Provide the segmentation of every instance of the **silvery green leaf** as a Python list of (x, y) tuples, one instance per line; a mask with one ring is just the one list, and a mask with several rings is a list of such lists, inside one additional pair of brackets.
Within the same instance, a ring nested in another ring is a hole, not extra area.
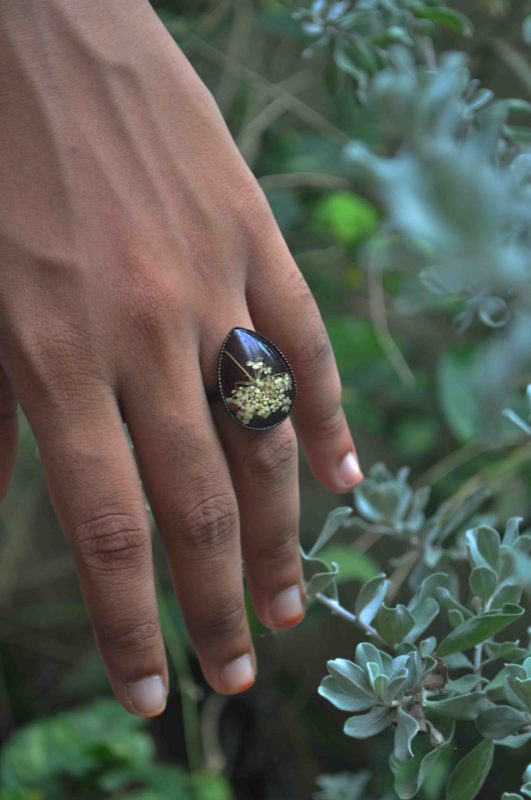
[(377, 614), (375, 621), (375, 626), (378, 632), (387, 643), (392, 646), (404, 640), (415, 624), (415, 620), (408, 608), (400, 604), (393, 608), (388, 607), (383, 603)]
[(438, 587), (436, 590), (436, 594), (442, 607), (448, 610), (455, 610), (460, 612), (464, 619), (473, 617), (473, 612), (468, 609), (453, 597), (449, 590), (444, 587)]
[(531, 679), (527, 679), (512, 675), (509, 668), (507, 676), (505, 680), (504, 687), (505, 694), (510, 703), (517, 708), (525, 710), (531, 715)]
[(327, 590), (337, 599), (337, 589), (335, 585), (335, 579), (338, 573), (338, 568), (336, 564), (328, 565), (320, 559), (307, 556), (301, 548), (301, 553), (303, 561), (304, 575), (306, 583), (306, 593), (309, 598)]
[(529, 742), (531, 739), (531, 731), (525, 733), (508, 736), (504, 738), (495, 740), (494, 744), (506, 747), (513, 749), (519, 749)]
[(449, 697), (438, 700), (433, 700), (427, 699), (424, 705), (426, 712), (430, 712), (457, 720), (474, 720), (489, 704), (484, 693), (480, 692), (472, 692), (468, 694), (463, 694), (453, 697)]
[(439, 613), (439, 606), (435, 597), (428, 597), (416, 605), (411, 611), (414, 621), (414, 625), (407, 634), (405, 638), (410, 642), (416, 641), (426, 630), (437, 617)]
[(476, 726), (483, 737), (492, 741), (504, 738), (518, 733), (528, 721), (528, 716), (522, 712), (506, 705), (497, 705), (483, 711), (476, 719)]
[(478, 597), (484, 602), (488, 601), (495, 591), (497, 586), (497, 576), (494, 570), (486, 566), (478, 566), (473, 569), (469, 577), (469, 584), (472, 594)]
[(363, 772), (354, 773), (342, 772), (331, 775), (321, 775), (315, 780), (321, 791), (314, 795), (314, 800), (364, 800), (367, 796), (365, 791), (370, 778), (370, 772), (363, 771)]
[(416, 719), (405, 711), (402, 707), (399, 707), (397, 713), (397, 723), (395, 731), (393, 752), (395, 757), (398, 761), (408, 761), (414, 757), (411, 745), (414, 738), (420, 729), (420, 726)]
[(454, 629), (460, 626), (464, 621), (464, 617), (461, 611), (453, 608), (448, 610), (448, 618), (450, 626)]
[(453, 653), (448, 655), (443, 658), (449, 669), (453, 670), (466, 669), (473, 669), (473, 664), (471, 660), (463, 653)]
[(437, 640), (435, 636), (431, 636), (426, 639), (422, 640), (419, 644), (419, 650), (422, 657), (431, 656), (435, 650), (437, 645)]
[(463, 14), (453, 9), (437, 6), (436, 7), (424, 6), (414, 6), (412, 10), (415, 15), (429, 20), (449, 29), (469, 39), (473, 35), (474, 29), (470, 20)]
[(343, 525), (343, 524), (353, 513), (351, 508), (345, 506), (336, 508), (329, 514), (321, 532), (314, 544), (308, 553), (308, 557), (315, 557), (319, 552)]
[(516, 605), (507, 604), (500, 610), (488, 611), (466, 620), (449, 634), (438, 647), (437, 654), (442, 656), (468, 649), (489, 639), (519, 618), (524, 613), (524, 609)]
[(408, 674), (407, 669), (403, 669), (389, 678), (389, 682), (385, 692), (382, 698), (384, 704), (389, 705), (400, 696), (402, 696), (407, 685), (408, 679)]
[(353, 686), (368, 696), (372, 696), (372, 688), (366, 671), (356, 664), (347, 659), (337, 658), (327, 662), (327, 668), (331, 676), (333, 677), (349, 691)]
[(526, 16), (522, 24), (522, 35), (524, 40), (527, 44), (531, 44), (531, 15)]
[(344, 725), (343, 730), (346, 735), (354, 738), (361, 739), (369, 738), (376, 735), (384, 730), (395, 721), (397, 714), (396, 709), (392, 709), (382, 706), (377, 706), (367, 713), (351, 717), (347, 719)]
[(384, 600), (386, 594), (391, 584), (384, 573), (380, 573), (363, 585), (358, 594), (355, 604), (355, 614), (364, 625), (370, 625), (378, 612)]
[(482, 741), (459, 762), (452, 772), (448, 780), (446, 794), (446, 800), (474, 800), (484, 784), (492, 765), (494, 750), (494, 745), (489, 741)]
[(528, 651), (524, 648), (519, 646), (519, 642), (518, 640), (514, 642), (492, 642), (487, 645), (487, 651), (489, 654), (489, 658), (484, 661), (484, 664), (490, 663), (496, 660), (502, 660), (506, 662), (518, 662), (524, 660), (528, 654)]
[(359, 712), (367, 710), (373, 707), (377, 701), (376, 697), (371, 697), (353, 686), (348, 689), (331, 676), (327, 676), (322, 681), (318, 689), (318, 694), (329, 701), (333, 705), (340, 710), (350, 712)]
[(516, 577), (513, 577), (512, 580), (505, 581), (497, 590), (494, 594), (489, 603), (489, 607), (492, 609), (498, 609), (507, 604), (519, 604), (523, 593), (523, 587), (515, 583)]
[(412, 747), (414, 755), (413, 759), (405, 762), (399, 761), (392, 753), (389, 760), (389, 765), (394, 775), (394, 788), (400, 800), (409, 800), (415, 796), (425, 781), (428, 775), (436, 766), (437, 762), (450, 751), (455, 726), (453, 722), (442, 719), (439, 728), (437, 739), (438, 744), (434, 746), (431, 736), (417, 736), (414, 741)]
[(408, 606), (411, 611), (418, 605), (428, 598), (432, 598), (438, 587), (443, 586), (448, 583), (448, 577), (447, 573), (437, 572), (426, 577), (421, 583)]
[(520, 526), (523, 520), (523, 517), (514, 516), (507, 521), (502, 541), (503, 546), (512, 547), (517, 541), (520, 535)]
[(469, 693), (487, 681), (482, 676), (473, 674), (474, 675), (464, 675), (457, 679), (450, 681), (447, 685), (447, 690), (453, 694)]
[(499, 534), (493, 527), (482, 525), (467, 531), (466, 535), (466, 539), (472, 561), (476, 566), (486, 566), (496, 571), (499, 561), (499, 554), (501, 542)]
[(355, 658), (356, 664), (364, 670), (367, 670), (368, 664), (371, 663), (377, 664), (381, 673), (385, 674), (389, 674), (393, 667), (393, 659), (389, 654), (379, 649), (369, 642), (362, 642), (356, 647)]

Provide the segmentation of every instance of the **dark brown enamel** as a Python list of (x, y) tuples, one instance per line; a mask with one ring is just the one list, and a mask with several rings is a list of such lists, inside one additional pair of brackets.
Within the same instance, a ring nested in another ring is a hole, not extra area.
[[(268, 340), (252, 331), (242, 328), (234, 328), (227, 337), (221, 349), (218, 367), (218, 380), (220, 393), (224, 403), (231, 416), (246, 427), (258, 430), (264, 430), (280, 424), (289, 414), (295, 400), (296, 392), (295, 380), (288, 362), (279, 350)], [(283, 408), (279, 408), (269, 413), (264, 417), (254, 412), (249, 420), (248, 414), (259, 405), (269, 404), (271, 408), (282, 401)], [(260, 362), (271, 369), (271, 373), (264, 375), (261, 371), (247, 365), (247, 361)], [(276, 384), (268, 380), (279, 376), (282, 381), (277, 393)], [(262, 379), (264, 388), (258, 387), (256, 381), (257, 376)], [(257, 387), (257, 391), (250, 394), (250, 386)], [(235, 399), (234, 391), (239, 393)], [(257, 392), (265, 392), (264, 396)], [(238, 404), (237, 397), (241, 398)]]

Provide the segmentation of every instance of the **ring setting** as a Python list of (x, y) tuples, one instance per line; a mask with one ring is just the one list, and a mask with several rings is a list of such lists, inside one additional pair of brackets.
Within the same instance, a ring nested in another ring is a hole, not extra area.
[(287, 360), (280, 350), (267, 339), (254, 331), (236, 326), (227, 335), (221, 347), (218, 362), (218, 390), (225, 407), (230, 416), (240, 424), (249, 429), (262, 431), (275, 427), (283, 422), (290, 414), (296, 398), (296, 386), (295, 377)]

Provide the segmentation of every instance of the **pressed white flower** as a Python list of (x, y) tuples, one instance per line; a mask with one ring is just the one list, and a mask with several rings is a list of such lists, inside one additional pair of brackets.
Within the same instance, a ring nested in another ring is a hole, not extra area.
[(230, 396), (229, 401), (238, 419), (245, 424), (249, 424), (255, 416), (265, 419), (279, 411), (284, 413), (289, 412), (291, 405), (291, 399), (288, 394), (292, 386), (292, 380), (289, 373), (272, 375), (272, 367), (264, 366), (263, 362), (250, 360), (245, 364), (254, 370), (255, 374), (250, 380), (237, 383)]

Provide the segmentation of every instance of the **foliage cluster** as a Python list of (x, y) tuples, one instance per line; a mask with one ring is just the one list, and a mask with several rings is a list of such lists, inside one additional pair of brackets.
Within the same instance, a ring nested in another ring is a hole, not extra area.
[[(531, 649), (517, 641), (500, 639), (500, 634), (527, 612), (521, 596), (531, 588), (531, 532), (519, 533), (520, 519), (512, 517), (502, 533), (475, 518), (486, 497), (480, 489), (459, 503), (447, 503), (428, 516), (429, 486), (415, 491), (407, 484), (407, 468), (394, 476), (380, 463), (354, 494), (357, 516), (347, 508), (336, 509), (306, 559), (308, 593), (361, 630), (367, 639), (356, 646), (354, 660), (333, 659), (318, 692), (340, 710), (354, 713), (344, 724), (344, 734), (360, 740), (393, 728), (393, 741), (389, 764), (400, 800), (415, 797), (438, 758), (452, 748), (456, 726), (474, 721), (479, 742), (454, 766), (446, 786), (445, 800), (474, 800), (488, 776), (496, 747), (520, 748), (531, 739)], [(508, 124), (511, 112), (529, 113), (531, 106), (523, 101), (499, 100), (470, 75), (465, 54), (453, 52), (437, 56), (426, 22), (447, 25), (469, 37), (473, 28), (464, 16), (439, 2), (316, 2), (297, 14), (305, 32), (315, 40), (313, 47), (330, 47), (336, 68), (355, 79), (359, 100), (378, 132), (377, 146), (355, 141), (346, 146), (345, 155), (355, 167), (355, 176), (380, 204), (383, 222), (364, 253), (368, 270), (378, 275), (397, 270), (408, 278), (399, 306), (410, 313), (426, 307), (454, 313), (459, 331), (471, 332), (480, 324), (489, 329), (472, 364), (469, 382), (481, 396), (481, 430), (500, 429), (503, 403), (531, 364), (531, 153), (529, 132)], [(338, 529), (347, 526), (393, 539), (403, 550), (393, 563), (402, 583), (409, 575), (405, 603), (387, 604), (401, 589), (381, 572), (359, 588), (353, 614), (339, 603), (337, 585), (339, 566), (319, 558), (320, 550)], [(530, 425), (509, 409), (503, 414), (528, 434)], [(340, 797), (342, 792), (325, 784), (320, 797)]]

